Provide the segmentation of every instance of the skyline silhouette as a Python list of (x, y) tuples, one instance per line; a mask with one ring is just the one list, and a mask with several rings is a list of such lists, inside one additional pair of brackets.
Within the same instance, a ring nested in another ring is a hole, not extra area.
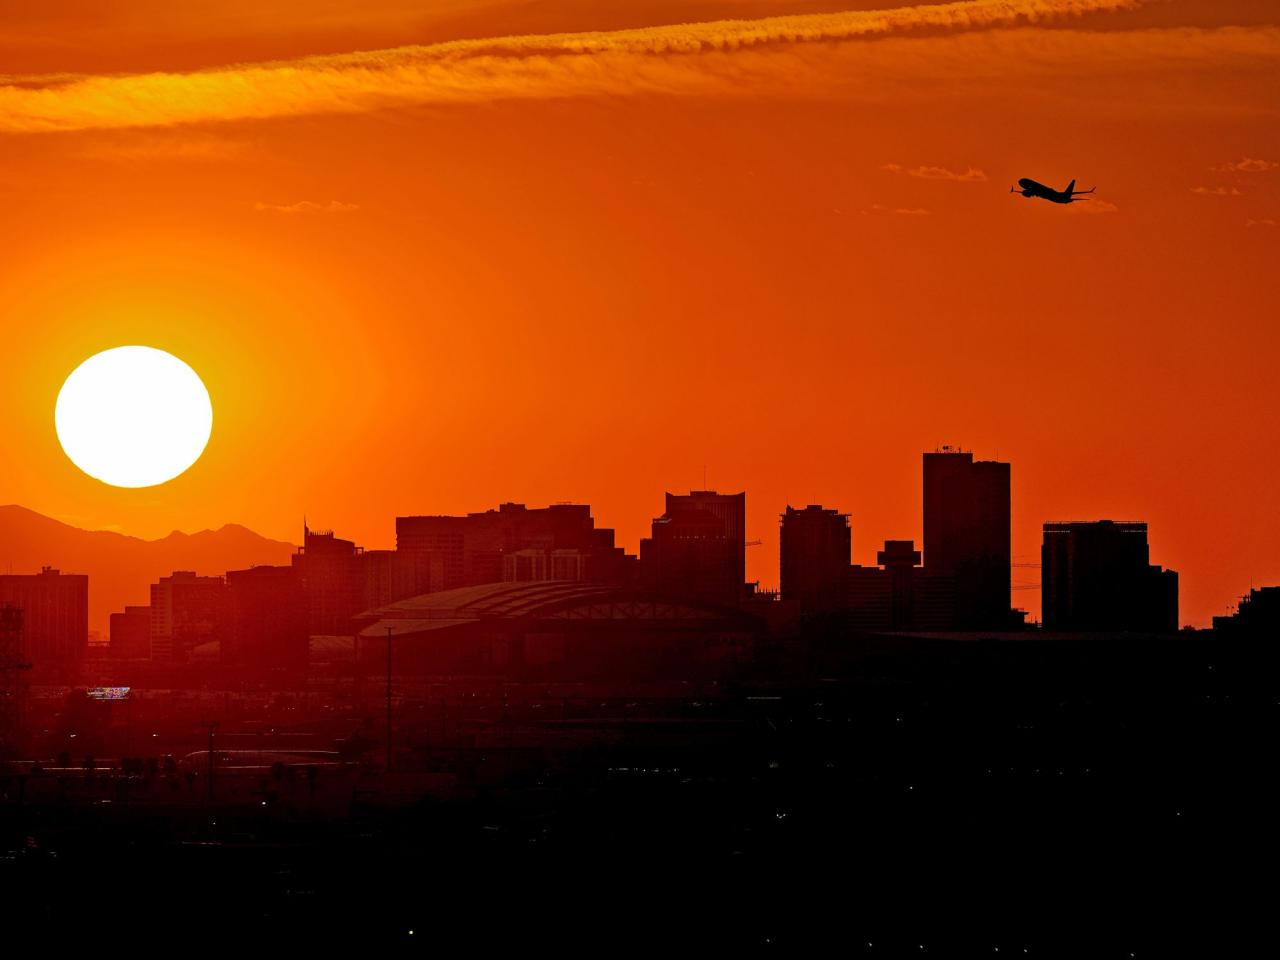
[[(89, 578), (44, 566), (40, 574), (0, 576), (2, 599), (28, 603), (29, 653), (38, 661), (73, 663), (87, 654), (90, 635), (114, 657), (180, 665), (213, 658), (225, 664), (247, 662), (291, 636), (279, 662), (306, 669), (308, 637), (349, 636), (380, 609), (421, 596), (504, 583), (574, 582), (600, 585), (658, 599), (743, 609), (769, 631), (789, 621), (831, 616), (855, 630), (984, 632), (990, 636), (1037, 627), (1049, 632), (1176, 632), (1184, 626), (1179, 607), (1180, 579), (1175, 571), (1151, 564), (1146, 522), (1044, 521), (1040, 563), (1015, 562), (1010, 550), (1011, 464), (976, 460), (970, 452), (944, 446), (923, 454), (922, 541), (887, 539), (871, 567), (854, 562), (851, 515), (816, 503), (780, 514), (779, 590), (745, 579), (747, 548), (762, 544), (746, 530), (746, 492), (728, 495), (709, 490), (665, 494), (665, 509), (635, 555), (615, 543), (614, 529), (598, 526), (589, 504), (555, 503), (540, 509), (513, 502), (461, 516), (399, 516), (395, 550), (371, 549), (303, 523), (303, 543), (290, 550), (289, 563), (200, 573), (175, 568), (149, 584), (149, 605), (131, 602), (141, 591), (135, 583), (123, 604), (118, 593), (89, 618)], [(1039, 610), (1019, 601), (1030, 585), (1013, 571), (1040, 568)], [(109, 534), (105, 543), (145, 547), (145, 543)], [(104, 637), (102, 607), (109, 605), (111, 632)], [(46, 523), (43, 530), (64, 533), (66, 526)], [(174, 534), (168, 539), (182, 545), (192, 539)]]
[[(211, 548), (250, 558), (251, 563), (282, 561), (304, 545), (268, 541), (236, 524), (224, 524), (219, 530), (190, 535), (175, 531), (160, 541), (143, 541), (111, 531), (77, 531), (91, 537), (76, 543), (68, 534), (73, 528), (13, 505), (0, 508), (0, 530), (6, 531), (6, 560), (12, 572), (35, 572), (12, 570), (16, 555), (19, 566), (78, 566), (110, 571), (105, 583), (111, 584), (106, 597), (96, 598), (92, 610), (92, 632), (105, 637), (106, 615), (120, 613), (123, 607), (143, 598), (140, 585), (143, 580), (149, 583), (162, 574), (170, 574), (193, 564), (186, 557), (197, 558), (201, 554), (185, 552), (186, 540), (206, 538), (197, 551)], [(930, 523), (936, 540), (934, 570), (955, 572), (956, 561), (950, 554), (957, 548), (944, 546), (948, 542), (961, 543), (956, 537), (972, 537), (975, 533), (961, 534), (961, 530), (975, 531), (984, 536), (994, 536), (997, 544), (1011, 541), (1009, 521), (1010, 487), (1008, 463), (974, 461), (972, 453), (951, 445), (940, 445), (934, 452), (924, 454), (925, 472), (921, 528), (924, 532), (922, 551), (928, 551)], [(1040, 565), (1022, 557), (1015, 558), (1007, 547), (997, 547), (994, 557), (995, 570), (984, 575), (972, 568), (966, 576), (996, 577), (991, 587), (997, 597), (1016, 594), (1012, 606), (1019, 606), (1019, 598), (1034, 621), (1039, 621), (1041, 583), (1031, 581), (1024, 575), (1013, 578), (1012, 568), (1029, 569)], [(125, 574), (119, 567), (119, 558), (104, 563), (101, 547), (89, 546), (95, 534), (102, 543), (127, 545), (135, 556), (148, 542), (176, 557), (167, 566), (158, 556), (149, 562), (150, 574)], [(973, 496), (964, 477), (944, 465), (971, 463), (980, 470), (1003, 470), (1002, 490), (995, 490), (996, 500), (983, 507), (980, 500), (967, 507), (963, 504)], [(745, 575), (748, 552), (742, 549), (743, 543), (756, 548), (767, 542), (760, 535), (749, 541), (744, 526), (746, 501), (744, 497), (736, 508), (737, 518), (732, 522), (738, 542), (736, 563), (741, 569), (729, 580), (753, 584), (760, 590), (777, 590), (780, 580), (776, 564), (769, 579), (750, 580)], [(653, 541), (642, 539), (634, 553), (614, 544), (614, 530), (601, 528), (598, 534), (608, 539), (601, 544), (617, 559), (608, 561), (613, 565), (627, 560), (635, 564), (653, 545)], [(653, 521), (653, 532), (657, 533), (675, 505), (687, 512), (700, 496), (716, 497), (715, 491), (694, 491), (687, 496), (675, 497), (667, 492), (667, 514)], [(959, 622), (990, 629), (1014, 626), (1013, 621), (1002, 621), (1003, 614), (989, 612), (984, 615), (961, 613)], [(460, 569), (447, 576), (443, 570), (437, 571), (433, 582), (430, 573), (416, 575), (426, 590), (444, 589), (462, 582)], [(586, 536), (596, 537), (590, 505), (555, 501), (547, 510), (581, 511), (581, 517), (588, 521)], [(236, 564), (205, 558), (194, 562), (203, 574), (221, 574)], [(433, 522), (431, 517), (396, 517), (397, 540), (402, 544), (411, 524)], [(485, 579), (470, 575), (468, 582), (493, 582), (512, 578), (503, 572), (500, 559), (494, 559), (496, 564)], [(859, 556), (873, 551), (877, 563), (883, 563), (880, 550), (868, 550), (867, 545), (854, 538), (849, 539), (862, 549), (851, 552), (855, 566)], [(1245, 595), (1238, 592), (1226, 598), (1219, 598), (1213, 609), (1221, 611)], [(1177, 625), (1207, 626), (1216, 612), (1197, 622), (1184, 614)], [(490, 510), (487, 515), (497, 516), (509, 508), (528, 509), (522, 504), (505, 501), (499, 511)], [(390, 559), (395, 557), (395, 550), (361, 547), (359, 551), (386, 555)], [(225, 544), (214, 546), (217, 538), (229, 535), (241, 542), (239, 547)], [(1009, 609), (1010, 604), (998, 600), (985, 602), (988, 610)], [(931, 470), (934, 477), (949, 477), (949, 481), (934, 482), (939, 493), (929, 494)], [(443, 516), (434, 521), (444, 524), (457, 523), (463, 519)], [(1105, 517), (1090, 521), (1076, 520), (1075, 525), (1112, 522)], [(353, 541), (338, 540), (339, 550), (353, 550)], [(1063, 522), (1045, 520), (1040, 522), (1045, 531)], [(53, 542), (46, 547), (39, 542), (40, 535), (50, 536)], [(757, 573), (766, 566), (766, 561), (757, 561), (752, 572)], [(304, 543), (310, 543), (310, 532), (304, 520)], [(333, 531), (324, 531), (329, 543), (335, 543)], [(691, 572), (674, 575), (676, 583)], [(823, 504), (807, 504), (811, 508), (822, 508)], [(579, 574), (562, 577), (579, 580)], [(786, 508), (788, 514), (795, 509), (789, 503)], [(465, 516), (478, 517), (482, 514), (471, 513)], [(558, 579), (540, 575), (538, 579)], [(845, 516), (859, 515), (856, 510)], [(943, 529), (956, 531), (943, 534)]]
[[(631, 551), (650, 530), (640, 505), (664, 490), (700, 487), (751, 491), (748, 524), (766, 542), (746, 562), (777, 554), (772, 518), (788, 504), (827, 503), (862, 512), (855, 552), (868, 565), (885, 538), (917, 541), (914, 452), (948, 440), (1021, 466), (1013, 554), (1034, 561), (1043, 518), (1143, 517), (1161, 534), (1190, 622), (1207, 624), (1247, 582), (1280, 582), (1280, 521), (1268, 505), (1280, 457), (1265, 441), (1273, 389), (1280, 167), (1274, 14), (1263, 0), (1082, 5), (1029, 22), (1016, 1), (985, 26), (954, 24), (917, 33), (918, 6), (882, 12), (884, 33), (693, 52), (665, 61), (641, 49), (561, 58), (612, 85), (534, 86), (527, 96), (477, 91), (475, 102), (362, 104), (360, 111), (258, 116), (288, 72), (238, 73), (241, 65), (289, 63), (319, 83), (321, 53), (340, 57), (338, 83), (384, 80), (342, 55), (488, 37), (511, 68), (538, 37), (570, 32), (589, 46), (622, 42), (608, 31), (651, 27), (655, 44), (687, 32), (670, 24), (760, 18), (790, 12), (861, 23), (819, 0), (672, 2), (497, 4), (447, 15), (389, 4), (316, 22), (288, 8), (256, 17), (235, 0), (215, 29), (199, 11), (130, 6), (101, 14), (107, 44), (56, 2), (14, 11), (0, 109), (4, 222), (24, 242), (0, 263), (0, 319), (11, 337), (0, 371), (8, 434), (0, 499), (91, 529), (114, 527), (148, 538), (235, 521), (276, 540), (294, 540), (303, 511), (373, 548), (393, 545), (389, 516), (425, 511), (458, 514), (503, 501), (589, 500)], [(50, 427), (60, 385), (88, 355), (120, 344), (154, 344), (189, 362), (209, 387), (216, 422), (203, 458), (178, 479), (137, 496), (100, 486), (69, 464)], [(160, 71), (148, 110), (201, 77), (240, 90), (251, 120), (210, 110), (181, 124), (101, 128), (89, 122), (122, 103), (91, 100), (92, 84)], [(1101, 184), (1094, 200), (1063, 207), (1009, 196), (1007, 187), (1025, 173), (1050, 184)], [(25, 105), (44, 96), (84, 128), (41, 132)], [(413, 49), (404, 76), (429, 69), (436, 52)], [(20, 26), (68, 41), (22, 44)], [(528, 144), (535, 161), (512, 155), (510, 143)], [(68, 90), (49, 78), (81, 76)]]
[(1061, 958), (1247, 955), (1273, 935), (1259, 869), (1276, 859), (1274, 748), (1280, 733), (1280, 446), (1274, 443), (1280, 331), (1280, 5), (1273, 0), (272, 0), (0, 2), (0, 330), (0, 937), (65, 945), (290, 949), (386, 953), (669, 953)]

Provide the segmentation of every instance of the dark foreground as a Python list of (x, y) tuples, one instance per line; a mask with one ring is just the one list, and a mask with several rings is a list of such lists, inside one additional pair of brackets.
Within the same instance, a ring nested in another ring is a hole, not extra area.
[[(769, 672), (783, 682), (748, 676), (683, 698), (636, 699), (632, 690), (545, 720), (531, 707), (507, 706), (472, 750), (403, 716), (396, 735), (416, 749), (397, 776), (365, 771), (339, 814), (321, 802), (329, 773), (299, 784), (279, 771), (262, 779), (261, 799), (193, 799), (189, 782), (168, 802), (145, 789), (109, 780), (41, 794), (14, 769), (4, 776), (0, 852), (6, 941), (37, 940), (52, 948), (87, 939), (116, 948), (176, 953), (204, 946), (367, 946), (406, 952), (519, 950), (523, 953), (782, 949), (861, 955), (1145, 957), (1270, 954), (1276, 935), (1264, 925), (1274, 903), (1277, 826), (1276, 752), (1280, 702), (1275, 653), (1262, 641), (1228, 643), (1204, 635), (1162, 641), (1042, 643), (917, 642), (900, 646), (835, 640)], [(447, 773), (448, 789), (435, 789), (430, 768)]]

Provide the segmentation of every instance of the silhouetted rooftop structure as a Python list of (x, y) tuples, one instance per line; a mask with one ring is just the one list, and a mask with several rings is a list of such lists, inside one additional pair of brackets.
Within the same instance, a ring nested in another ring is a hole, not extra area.
[(403, 600), (362, 614), (361, 644), (369, 656), (382, 657), (386, 648), (375, 643), (392, 634), (398, 668), (409, 672), (517, 675), (544, 672), (618, 676), (661, 675), (662, 670), (743, 660), (751, 655), (751, 641), (763, 631), (763, 623), (732, 606), (707, 604), (690, 598), (664, 596), (633, 588), (581, 582), (494, 583), (438, 592)]
[(923, 558), (925, 569), (931, 575), (953, 577), (955, 585), (955, 627), (959, 629), (995, 629), (1014, 625), (1010, 605), (1011, 584), (1010, 465), (1000, 461), (974, 461), (972, 453), (945, 445), (937, 451), (923, 454)]
[(738, 603), (746, 596), (745, 575), (745, 493), (725, 495), (710, 491), (694, 491), (687, 495), (666, 494), (666, 513), (652, 521), (650, 537), (640, 541), (641, 579), (646, 588), (668, 595), (689, 597), (716, 603)]
[(1280, 639), (1280, 585), (1251, 589), (1249, 594), (1240, 600), (1235, 612), (1227, 616), (1214, 616), (1213, 621), (1214, 630), (1229, 635), (1246, 635)]
[[(502, 503), (498, 509), (458, 516), (404, 516), (396, 518), (397, 552), (428, 571), (432, 589), (448, 589), (537, 576), (548, 578), (572, 570), (576, 577), (595, 583), (622, 583), (634, 576), (634, 559), (614, 544), (614, 530), (596, 527), (589, 504), (558, 503), (533, 510), (520, 503)], [(507, 558), (519, 554), (526, 562), (512, 564)], [(576, 551), (579, 557), (570, 563), (566, 551)], [(533, 561), (533, 553), (542, 554), (542, 562)]]
[(1178, 584), (1176, 572), (1150, 564), (1146, 522), (1101, 520), (1045, 523), (1042, 550), (1042, 621), (1046, 630), (1133, 631), (1173, 632), (1178, 629)]
[(52, 567), (44, 567), (37, 575), (0, 574), (0, 603), (8, 602), (22, 609), (22, 655), (37, 668), (53, 664), (72, 664), (83, 658), (88, 646), (88, 576), (81, 574), (65, 574)]
[(832, 612), (842, 607), (845, 599), (845, 582), (851, 554), (851, 533), (848, 514), (816, 505), (809, 505), (801, 510), (788, 506), (780, 520), (780, 584), (783, 601), (793, 605), (801, 615)]

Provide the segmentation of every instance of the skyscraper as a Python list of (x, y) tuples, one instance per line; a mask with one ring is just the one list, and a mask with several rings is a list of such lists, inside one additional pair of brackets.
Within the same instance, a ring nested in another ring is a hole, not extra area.
[(745, 492), (734, 494), (722, 494), (709, 490), (700, 490), (684, 495), (665, 493), (665, 513), (670, 516), (674, 512), (689, 509), (703, 509), (722, 521), (725, 537), (729, 542), (733, 560), (734, 577), (739, 585), (739, 593), (746, 581), (745, 566)]
[(260, 671), (305, 669), (308, 658), (308, 615), (305, 590), (299, 569), (291, 566), (258, 566), (247, 569), (227, 572), (228, 622), (222, 647), (222, 662)]
[(945, 446), (938, 451), (923, 454), (923, 566), (930, 575), (954, 578), (956, 629), (1002, 629), (1013, 623), (1010, 607), (1011, 571), (1010, 491), (1010, 464), (996, 461), (974, 461), (972, 453)]
[[(596, 527), (589, 505), (563, 503), (532, 509), (518, 503), (502, 503), (498, 509), (458, 516), (405, 516), (396, 518), (397, 550), (419, 570), (421, 579), (432, 583), (431, 589), (446, 589), (500, 582), (507, 578), (524, 579), (526, 571), (541, 571), (534, 579), (555, 579), (555, 573), (572, 573), (572, 579), (612, 583), (621, 582), (631, 575), (634, 561), (615, 545), (613, 529)], [(579, 555), (571, 564), (565, 551), (575, 551)], [(518, 553), (520, 560), (507, 559)]]
[(652, 521), (650, 537), (640, 541), (640, 564), (642, 580), (648, 588), (672, 596), (682, 596), (716, 603), (735, 604), (745, 596), (745, 493), (722, 495), (712, 491), (693, 491), (687, 495), (666, 494), (666, 512)]
[(7, 601), (22, 610), (22, 655), (37, 668), (50, 664), (75, 662), (85, 655), (88, 645), (88, 576), (80, 574), (64, 574), (55, 568), (44, 567), (39, 574), (28, 575), (0, 574), (0, 603)]
[(780, 541), (780, 584), (782, 599), (795, 607), (800, 614), (829, 613), (843, 606), (851, 552), (851, 533), (848, 515), (815, 504), (799, 510), (788, 506), (781, 518)]
[(111, 657), (121, 659), (148, 659), (151, 653), (150, 633), (151, 619), (151, 608), (145, 605), (129, 605), (121, 612), (110, 613), (109, 624), (109, 648)]
[(150, 657), (157, 662), (186, 662), (194, 648), (203, 644), (221, 640), (225, 622), (226, 588), (222, 577), (197, 575), (192, 571), (176, 571), (150, 586)]
[(304, 525), (304, 546), (292, 557), (292, 565), (298, 571), (307, 599), (309, 633), (313, 635), (349, 634), (351, 618), (366, 609), (363, 576), (363, 551), (351, 541), (336, 537), (332, 531), (315, 531)]
[(1105, 520), (1090, 522), (1046, 522), (1042, 550), (1042, 620), (1046, 629), (1071, 630), (1175, 632), (1178, 628), (1178, 581), (1176, 572), (1150, 564), (1147, 523)]

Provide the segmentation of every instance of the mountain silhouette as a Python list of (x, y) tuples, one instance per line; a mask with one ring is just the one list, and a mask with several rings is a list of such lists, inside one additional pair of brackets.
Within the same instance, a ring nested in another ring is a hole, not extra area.
[(201, 575), (216, 575), (257, 564), (288, 564), (295, 547), (288, 543), (266, 538), (236, 523), (191, 534), (175, 531), (158, 540), (146, 540), (110, 531), (88, 531), (63, 523), (16, 504), (0, 506), (0, 573), (31, 574), (48, 565), (67, 573), (89, 574), (89, 630), (99, 632), (103, 641), (107, 639), (110, 613), (122, 610), (126, 604), (148, 604), (150, 584), (175, 570), (192, 570)]

